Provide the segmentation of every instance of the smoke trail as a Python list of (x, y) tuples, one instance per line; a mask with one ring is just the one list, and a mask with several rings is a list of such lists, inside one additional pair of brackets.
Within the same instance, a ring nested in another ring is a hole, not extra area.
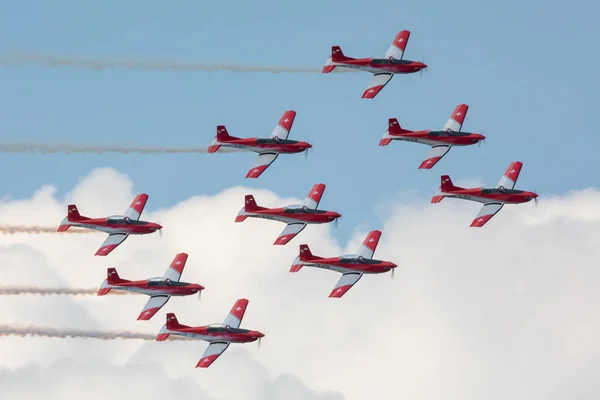
[[(71, 296), (84, 295), (96, 295), (99, 289), (95, 288), (43, 288), (37, 287), (15, 286), (0, 286), (0, 295), (39, 295), (43, 296), (50, 295), (67, 295)], [(123, 295), (130, 294), (130, 292), (118, 290), (111, 290), (107, 295)]]
[(16, 234), (20, 233), (37, 234), (84, 234), (99, 233), (92, 230), (87, 230), (75, 228), (70, 228), (69, 230), (61, 232), (57, 232), (57, 227), (51, 227), (29, 226), (0, 226), (0, 234)]
[[(90, 331), (67, 329), (57, 329), (49, 327), (45, 327), (29, 325), (22, 326), (14, 325), (0, 325), (0, 337), (5, 336), (15, 336), (22, 337), (33, 336), (64, 339), (69, 338), (83, 338), (103, 340), (114, 340), (118, 339), (131, 340), (138, 340), (155, 341), (157, 335), (138, 332), (118, 331), (113, 332), (107, 331)], [(190, 340), (186, 337), (170, 335), (169, 339), (174, 340)]]
[(189, 72), (193, 71), (216, 72), (220, 71), (235, 72), (258, 72), (281, 73), (321, 73), (323, 68), (307, 68), (266, 66), (254, 65), (213, 64), (193, 62), (179, 62), (152, 60), (128, 59), (96, 59), (78, 56), (24, 53), (2, 53), (0, 56), (0, 65), (18, 65), (29, 64), (54, 67), (76, 67), (99, 70), (106, 69), (111, 69), (117, 67), (140, 70), (171, 71)]
[[(104, 145), (68, 144), (20, 143), (6, 143), (0, 145), (0, 153), (38, 153), (42, 154), (55, 153), (110, 153), (122, 153), (126, 154), (131, 153), (152, 154), (185, 153), (191, 153), (196, 154), (207, 153), (207, 148), (199, 147), (165, 147)], [(244, 152), (240, 149), (220, 147), (219, 152), (231, 153)]]
[(47, 288), (25, 287), (19, 287), (15, 286), (11, 287), (6, 287), (0, 286), (0, 295), (31, 295), (29, 294), (37, 295), (89, 295), (97, 293), (98, 289), (57, 288)]

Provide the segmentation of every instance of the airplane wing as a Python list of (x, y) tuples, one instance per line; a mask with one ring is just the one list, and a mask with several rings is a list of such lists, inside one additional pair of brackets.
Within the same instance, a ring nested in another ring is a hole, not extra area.
[(289, 110), (284, 112), (277, 125), (271, 133), (271, 137), (277, 137), (281, 139), (287, 139), (296, 115), (296, 112), (292, 110)]
[(106, 256), (111, 252), (127, 238), (129, 234), (123, 233), (117, 233), (115, 234), (110, 234), (95, 254), (97, 256)]
[(379, 240), (381, 236), (381, 231), (377, 230), (372, 230), (367, 236), (363, 242), (357, 254), (365, 258), (372, 259), (374, 253), (378, 244)]
[(431, 169), (447, 152), (451, 149), (451, 145), (436, 145), (431, 147), (426, 159), (420, 164), (419, 169)]
[(149, 320), (167, 303), (170, 298), (170, 295), (158, 295), (154, 296), (151, 296), (144, 308), (140, 314), (137, 319), (140, 320)]
[(410, 36), (410, 31), (404, 30), (397, 34), (394, 40), (388, 49), (385, 54), (385, 58), (393, 57), (393, 58), (398, 60), (402, 59), (408, 40)]
[(247, 173), (246, 178), (258, 178), (275, 160), (278, 156), (278, 153), (268, 152), (260, 153), (257, 158), (256, 162), (253, 168)]
[(128, 217), (133, 220), (139, 220), (149, 196), (146, 194), (138, 194), (124, 214), (124, 216)]
[(230, 343), (228, 342), (213, 342), (209, 344), (202, 357), (197, 364), (195, 368), (208, 368), (228, 347)]
[(296, 223), (291, 223), (286, 226), (274, 243), (274, 245), (285, 245), (291, 240), (306, 227), (307, 223), (298, 222)]
[(340, 278), (335, 287), (332, 291), (329, 296), (331, 298), (341, 298), (355, 283), (359, 281), (363, 274), (359, 272), (352, 272), (348, 273), (344, 273)]
[(188, 254), (184, 253), (178, 253), (175, 257), (167, 270), (164, 275), (164, 278), (173, 281), (179, 281), (182, 273), (187, 261)]
[(477, 216), (473, 221), (469, 227), (481, 227), (487, 223), (493, 216), (501, 210), (504, 204), (496, 202), (485, 203)]
[(224, 324), (234, 328), (239, 328), (245, 312), (249, 302), (247, 299), (242, 298), (237, 300), (233, 306), (229, 313), (224, 320), (223, 323)]
[(444, 127), (445, 130), (460, 131), (465, 118), (468, 111), (468, 105), (464, 104), (459, 104), (455, 109), (446, 123)]
[(507, 169), (503, 176), (498, 183), (498, 187), (502, 186), (503, 187), (509, 189), (513, 189), (519, 176), (523, 163), (518, 161), (516, 162), (512, 162)]
[(307, 195), (302, 205), (310, 209), (315, 209), (317, 208), (326, 187), (327, 186), (321, 183), (319, 184), (315, 184)]
[(393, 77), (392, 73), (383, 72), (381, 73), (374, 74), (367, 88), (361, 97), (371, 99), (375, 97)]

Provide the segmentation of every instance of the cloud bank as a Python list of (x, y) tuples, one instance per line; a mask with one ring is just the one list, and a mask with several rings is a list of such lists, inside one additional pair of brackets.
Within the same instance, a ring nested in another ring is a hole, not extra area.
[[(328, 226), (309, 226), (287, 246), (271, 246), (283, 225), (272, 221), (251, 220), (235, 225), (234, 219), (250, 189), (235, 186), (216, 195), (192, 197), (166, 209), (155, 209), (151, 197), (143, 218), (161, 223), (165, 227), (162, 240), (156, 235), (132, 237), (106, 258), (93, 256), (105, 235), (38, 235), (16, 234), (0, 236), (0, 273), (3, 286), (17, 286), (90, 288), (100, 286), (108, 267), (115, 266), (125, 280), (161, 276), (175, 254), (184, 251), (190, 255), (182, 280), (199, 283), (206, 287), (200, 303), (196, 297), (174, 298), (149, 322), (135, 321), (147, 298), (143, 296), (0, 296), (0, 324), (51, 326), (57, 329), (128, 331), (156, 334), (164, 322), (165, 312), (175, 312), (181, 324), (196, 325), (221, 322), (236, 299), (244, 296), (251, 301), (241, 326), (266, 333), (260, 349), (254, 344), (233, 345), (206, 371), (193, 368), (207, 345), (201, 341), (152, 342), (0, 337), (0, 382), (7, 399), (44, 395), (48, 399), (103, 398), (190, 396), (201, 399), (310, 399), (329, 400), (377, 398), (454, 399), (597, 399), (600, 395), (600, 343), (600, 293), (600, 190), (590, 189), (541, 200), (539, 205), (506, 206), (484, 229), (468, 228), (480, 205), (448, 199), (434, 206), (427, 197), (418, 202), (379, 205), (383, 220), (357, 231), (348, 244), (338, 244)], [(76, 203), (85, 215), (100, 216), (123, 212), (136, 192), (129, 178), (110, 168), (93, 171), (62, 199), (52, 186), (41, 187), (30, 199), (5, 200), (0, 203), (0, 225), (56, 226), (65, 215), (67, 204)], [(300, 244), (307, 243), (315, 255), (330, 256), (355, 251), (369, 229), (380, 229), (384, 232), (375, 256), (398, 263), (395, 281), (388, 274), (366, 276), (339, 301), (327, 297), (339, 277), (335, 272), (304, 268), (294, 275), (288, 272)], [(281, 198), (271, 191), (251, 189), (266, 207), (298, 202), (302, 199)]]

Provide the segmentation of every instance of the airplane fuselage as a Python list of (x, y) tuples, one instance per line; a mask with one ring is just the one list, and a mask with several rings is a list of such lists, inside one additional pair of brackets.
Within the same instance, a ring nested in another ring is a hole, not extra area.
[(464, 146), (472, 145), (486, 138), (485, 137), (476, 133), (450, 131), (438, 130), (440, 131), (430, 130), (425, 130), (423, 131), (415, 131), (405, 132), (398, 134), (389, 134), (386, 139), (398, 140), (425, 144), (430, 146), (441, 145)]
[(306, 142), (285, 139), (261, 138), (245, 138), (243, 139), (233, 139), (225, 141), (220, 141), (216, 140), (212, 145), (234, 148), (260, 153), (267, 153), (269, 152), (281, 154), (292, 154), (302, 152), (313, 146)]
[(268, 219), (283, 222), (287, 224), (300, 222), (308, 224), (318, 224), (331, 222), (342, 216), (334, 211), (317, 210), (309, 209), (305, 212), (300, 209), (296, 210), (293, 212), (284, 208), (276, 208), (274, 209), (268, 209), (250, 212), (246, 211), (244, 215), (248, 217)]
[(118, 290), (144, 294), (151, 296), (163, 295), (174, 296), (186, 296), (195, 294), (204, 289), (205, 288), (197, 284), (182, 282), (178, 282), (172, 286), (165, 284), (158, 285), (157, 282), (150, 282), (146, 280), (141, 281), (132, 281), (124, 283), (111, 284), (107, 284), (106, 287), (112, 290)]
[(370, 72), (375, 74), (379, 73), (408, 74), (418, 72), (422, 69), (427, 67), (426, 65), (420, 62), (405, 60), (393, 60), (382, 58), (364, 58), (360, 59), (353, 59), (341, 61), (331, 61), (330, 65), (335, 65), (336, 68), (344, 68)]
[(70, 226), (90, 229), (103, 232), (110, 234), (121, 233), (132, 234), (136, 234), (140, 235), (153, 233), (163, 227), (158, 224), (144, 221), (129, 221), (129, 224), (124, 221), (116, 223), (111, 223), (107, 221), (107, 218), (93, 218), (77, 221), (67, 221)]
[(359, 272), (365, 274), (376, 274), (388, 272), (397, 266), (396, 264), (390, 262), (370, 259), (366, 260), (366, 263), (354, 262), (343, 262), (339, 256), (335, 258), (324, 258), (316, 260), (301, 261), (297, 261), (298, 264), (302, 264), (304, 266), (332, 270), (342, 273), (355, 272)]
[(504, 189), (504, 193), (496, 188), (487, 189), (485, 188), (474, 188), (470, 189), (464, 189), (454, 190), (451, 192), (441, 192), (440, 195), (447, 198), (455, 198), (473, 201), (481, 203), (486, 203), (495, 202), (507, 204), (518, 204), (528, 202), (537, 197), (537, 194), (532, 192), (510, 189)]
[(177, 335), (210, 342), (248, 343), (253, 342), (264, 336), (263, 334), (257, 331), (242, 329), (233, 329), (233, 331), (241, 331), (239, 332), (228, 332), (224, 330), (223, 332), (210, 332), (210, 327), (203, 326), (205, 327), (189, 327), (173, 329), (167, 329), (166, 334)]

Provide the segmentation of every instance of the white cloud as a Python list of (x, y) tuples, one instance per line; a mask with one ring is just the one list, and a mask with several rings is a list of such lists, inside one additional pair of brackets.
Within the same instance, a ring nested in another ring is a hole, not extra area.
[[(341, 249), (327, 226), (309, 226), (286, 247), (271, 246), (284, 225), (266, 220), (247, 220), (239, 225), (233, 222), (246, 193), (253, 193), (260, 205), (271, 206), (298, 203), (301, 199), (282, 199), (270, 191), (233, 187), (217, 195), (192, 197), (167, 210), (156, 210), (151, 196), (143, 219), (157, 220), (165, 227), (162, 240), (156, 235), (130, 238), (107, 258), (93, 256), (105, 235), (3, 235), (0, 250), (0, 272), (4, 284), (99, 286), (109, 266), (116, 266), (121, 276), (129, 280), (161, 275), (177, 251), (191, 254), (182, 279), (207, 286), (200, 303), (192, 297), (172, 299), (150, 322), (135, 321), (147, 298), (141, 295), (67, 298), (34, 297), (0, 298), (0, 323), (36, 324), (87, 329), (132, 330), (156, 333), (164, 323), (164, 312), (175, 312), (180, 322), (190, 325), (220, 322), (239, 296), (251, 301), (242, 325), (266, 333), (259, 350), (255, 344), (234, 345), (207, 371), (193, 368), (204, 350), (205, 343), (97, 341), (5, 338), (0, 340), (0, 365), (9, 368), (0, 374), (15, 398), (34, 393), (33, 384), (58, 398), (103, 392), (112, 380), (153, 398), (191, 391), (200, 398), (313, 399), (370, 398), (460, 399), (549, 398), (598, 398), (600, 385), (592, 378), (600, 362), (599, 270), (600, 256), (600, 191), (591, 189), (552, 198), (542, 198), (537, 209), (531, 204), (507, 206), (482, 230), (467, 227), (479, 210), (477, 204), (448, 199), (438, 205), (429, 204), (429, 197), (390, 206), (387, 220), (375, 227), (360, 226), (360, 233)], [(61, 201), (51, 187), (40, 189), (31, 199), (0, 203), (0, 223), (46, 223), (57, 226), (66, 213), (66, 204), (74, 201), (84, 215), (97, 216), (122, 213), (134, 196), (130, 179), (111, 169), (95, 170)], [(339, 274), (306, 268), (294, 274), (288, 272), (300, 244), (308, 243), (315, 254), (326, 256), (352, 251), (370, 228), (381, 228), (384, 233), (375, 258), (389, 259), (400, 265), (393, 282), (388, 275), (366, 276), (339, 301), (327, 297)], [(27, 382), (22, 375), (37, 377)]]

